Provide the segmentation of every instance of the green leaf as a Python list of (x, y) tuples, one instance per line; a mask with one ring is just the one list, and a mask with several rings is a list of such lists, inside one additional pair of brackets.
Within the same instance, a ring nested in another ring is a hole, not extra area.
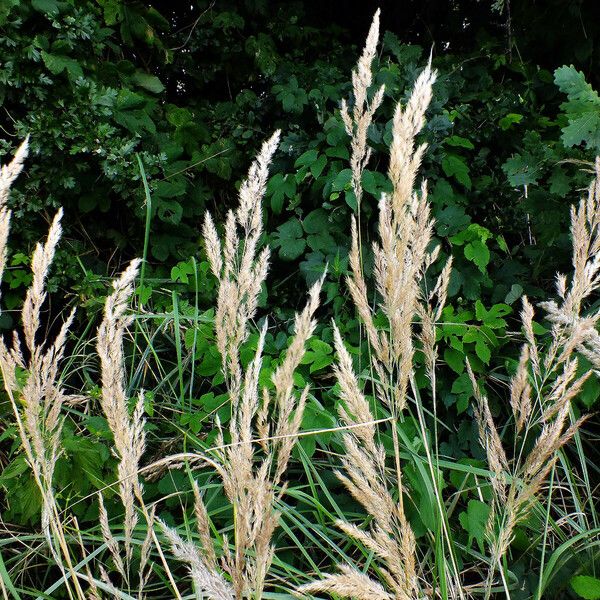
[(41, 13), (48, 14), (53, 16), (59, 13), (59, 3), (55, 0), (32, 0), (31, 4), (34, 9)]
[(316, 161), (311, 164), (310, 169), (312, 175), (316, 179), (320, 177), (327, 163), (326, 156), (320, 155)]
[(472, 186), (471, 179), (469, 175), (469, 167), (463, 159), (457, 155), (453, 154), (447, 154), (442, 160), (442, 168), (445, 174), (450, 177), (453, 177), (466, 188), (470, 190)]
[(475, 343), (475, 352), (479, 359), (487, 365), (489, 364), (491, 357), (491, 351), (484, 338), (482, 337), (478, 337)]
[(77, 60), (61, 55), (52, 54), (42, 51), (41, 54), (44, 64), (52, 74), (56, 75), (61, 73), (66, 70), (69, 76), (73, 78), (81, 77), (84, 75), (81, 67)]
[(457, 147), (462, 147), (468, 149), (473, 149), (475, 147), (471, 141), (461, 136), (454, 135), (445, 139), (444, 141), (447, 145)]
[(143, 88), (152, 93), (157, 94), (161, 93), (165, 88), (164, 86), (158, 77), (149, 74), (142, 71), (136, 71), (131, 78), (132, 82), (138, 86)]
[(490, 258), (490, 252), (486, 245), (483, 241), (477, 239), (465, 245), (464, 252), (465, 258), (475, 263), (481, 272), (485, 274)]
[(567, 94), (568, 101), (562, 104), (561, 108), (566, 114), (568, 121), (568, 125), (562, 129), (562, 138), (564, 146), (569, 147), (585, 144), (588, 148), (600, 149), (600, 98), (597, 93), (585, 79), (584, 74), (571, 66), (563, 66), (555, 70), (555, 83), (563, 93)]
[(570, 584), (573, 590), (578, 596), (587, 600), (600, 600), (600, 579), (590, 576), (579, 575), (574, 577), (570, 580)]
[(292, 218), (277, 228), (274, 246), (279, 248), (279, 256), (285, 260), (293, 260), (299, 257), (303, 252), (306, 246), (306, 242), (303, 238), (303, 231), (302, 226), (297, 218)]
[(462, 527), (468, 534), (468, 547), (472, 546), (473, 541), (477, 542), (480, 552), (484, 553), (485, 545), (486, 528), (491, 509), (489, 505), (478, 500), (472, 499), (468, 503), (466, 511), (460, 513), (459, 518)]
[(316, 149), (312, 149), (305, 152), (297, 158), (293, 166), (297, 168), (309, 165), (316, 161), (318, 156), (318, 152)]
[(179, 127), (192, 121), (193, 116), (190, 110), (186, 108), (181, 108), (173, 105), (169, 105), (166, 114), (167, 121), (173, 125)]
[(502, 318), (512, 312), (511, 307), (506, 304), (495, 304), (487, 311), (482, 302), (478, 299), (475, 304), (476, 312), (476, 318), (489, 328), (496, 329), (506, 326), (506, 321)]
[(510, 185), (514, 187), (522, 187), (526, 185), (535, 184), (541, 175), (538, 163), (531, 163), (525, 158), (518, 154), (507, 160), (502, 166), (502, 170), (506, 173)]
[(452, 394), (457, 394), (457, 399), (456, 406), (459, 414), (463, 412), (467, 409), (469, 401), (473, 396), (473, 386), (470, 377), (467, 373), (464, 373), (454, 381), (451, 390)]
[(338, 191), (342, 191), (350, 188), (352, 177), (352, 172), (350, 168), (344, 169), (338, 173), (334, 180), (333, 180), (331, 188), (333, 192)]
[(329, 231), (329, 218), (327, 213), (324, 209), (320, 208), (314, 210), (307, 214), (302, 223), (304, 229), (307, 234), (316, 234)]
[(444, 360), (453, 371), (460, 375), (464, 372), (465, 368), (465, 357), (464, 353), (457, 350), (453, 348), (446, 348), (444, 351)]
[(502, 130), (506, 130), (510, 128), (514, 124), (520, 123), (523, 119), (523, 115), (516, 113), (509, 113), (499, 120), (499, 125)]
[(435, 227), (439, 235), (444, 236), (453, 236), (466, 226), (471, 222), (470, 216), (466, 214), (464, 208), (453, 204), (448, 206), (435, 215)]
[(550, 192), (557, 195), (562, 198), (566, 197), (570, 191), (571, 187), (569, 178), (563, 169), (557, 166), (553, 171), (549, 179), (550, 187)]
[(523, 289), (521, 285), (517, 284), (513, 284), (510, 290), (507, 294), (504, 300), (506, 304), (511, 305), (523, 295)]
[(571, 147), (579, 145), (585, 142), (586, 146), (597, 149), (600, 148), (600, 112), (589, 112), (578, 117), (571, 117), (567, 126), (562, 129), (562, 137), (563, 142), (566, 147)]
[(283, 175), (279, 173), (269, 179), (266, 192), (271, 194), (271, 208), (275, 214), (279, 214), (282, 212), (286, 198), (291, 199), (296, 195), (297, 185), (293, 176), (289, 174)]

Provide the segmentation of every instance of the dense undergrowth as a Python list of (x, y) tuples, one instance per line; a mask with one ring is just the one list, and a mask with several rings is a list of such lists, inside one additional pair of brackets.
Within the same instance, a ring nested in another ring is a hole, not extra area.
[[(153, 8), (102, 1), (103, 17), (87, 3), (25, 2), (2, 11), (3, 91), (14, 137), (30, 136), (30, 154), (21, 177), (25, 146), (2, 172), (1, 241), (11, 249), (3, 258), (3, 320), (0, 472), (1, 501), (0, 579), (4, 597), (269, 598), (298, 592), (366, 598), (599, 596), (597, 490), (598, 479), (593, 408), (600, 394), (597, 378), (598, 164), (600, 99), (579, 70), (565, 65), (552, 72), (513, 59), (495, 38), (461, 59), (443, 52), (427, 64), (427, 52), (386, 32), (378, 42), (378, 16), (350, 83), (347, 78), (354, 58), (341, 46), (327, 51), (282, 8), (282, 31), (248, 36), (242, 51), (234, 34), (257, 25), (234, 11), (204, 11), (199, 19), (213, 19), (209, 36), (189, 43), (220, 46), (252, 63), (256, 76), (233, 100), (180, 105), (126, 48), (144, 40), (147, 62), (174, 55), (157, 33), (169, 27)], [(110, 290), (105, 274), (111, 247), (118, 247), (123, 273)], [(42, 237), (40, 213), (52, 224), (47, 240), (30, 256), (29, 243)], [(219, 71), (198, 73), (183, 56), (186, 75), (212, 84)], [(235, 197), (233, 184), (253, 150), (258, 155)], [(50, 124), (48, 104), (60, 106), (63, 121)], [(54, 208), (63, 204), (65, 233)], [(117, 24), (125, 46), (114, 46)]]

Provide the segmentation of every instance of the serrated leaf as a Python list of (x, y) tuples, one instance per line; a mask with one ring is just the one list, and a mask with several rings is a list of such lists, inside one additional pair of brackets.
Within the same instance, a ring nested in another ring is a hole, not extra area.
[(590, 111), (578, 117), (569, 119), (569, 124), (563, 128), (561, 138), (566, 147), (571, 147), (579, 145), (585, 142), (586, 146), (591, 148), (600, 149), (600, 112), (592, 112)]
[(513, 113), (509, 113), (499, 120), (499, 125), (501, 129), (506, 130), (510, 128), (513, 124), (517, 124), (521, 122), (523, 118), (523, 114)]

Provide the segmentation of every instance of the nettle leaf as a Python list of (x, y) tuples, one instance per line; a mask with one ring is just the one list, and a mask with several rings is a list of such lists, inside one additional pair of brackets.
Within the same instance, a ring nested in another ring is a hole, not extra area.
[(449, 177), (453, 177), (466, 188), (470, 190), (472, 186), (472, 182), (469, 173), (469, 168), (467, 164), (460, 156), (453, 154), (447, 154), (442, 160), (442, 168), (445, 174)]
[(176, 127), (179, 127), (193, 120), (193, 114), (189, 109), (185, 108), (181, 108), (173, 105), (169, 105), (167, 109), (166, 116), (168, 122)]
[(254, 57), (256, 65), (263, 74), (269, 76), (273, 75), (276, 70), (279, 58), (274, 41), (271, 36), (261, 32), (256, 36), (251, 36), (246, 40), (245, 49), (248, 54)]
[(579, 575), (574, 577), (570, 580), (570, 584), (573, 590), (578, 596), (587, 600), (600, 600), (600, 579), (590, 576)]
[(468, 503), (467, 510), (460, 513), (459, 518), (462, 527), (467, 532), (469, 537), (468, 542), (469, 549), (472, 545), (473, 541), (477, 542), (480, 552), (484, 553), (485, 545), (486, 528), (491, 509), (489, 505), (478, 500), (472, 499)]
[(303, 229), (300, 222), (297, 218), (293, 218), (278, 227), (273, 246), (279, 249), (279, 256), (285, 260), (293, 260), (299, 257), (305, 251), (306, 243), (303, 237)]

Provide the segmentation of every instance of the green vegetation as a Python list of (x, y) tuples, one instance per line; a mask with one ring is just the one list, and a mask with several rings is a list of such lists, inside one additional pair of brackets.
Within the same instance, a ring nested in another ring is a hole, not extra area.
[[(0, 199), (0, 244), (8, 243), (2, 274), (0, 433), (0, 588), (4, 598), (285, 598), (301, 588), (316, 597), (399, 598), (441, 597), (600, 598), (598, 452), (594, 443), (599, 399), (598, 301), (600, 108), (597, 6), (584, 0), (549, 0), (543, 12), (535, 2), (428, 2), (383, 9), (380, 36), (374, 24), (356, 68), (373, 8), (316, 6), (309, 2), (142, 3), (135, 0), (8, 0), (0, 3), (1, 164)], [(30, 154), (16, 153), (27, 136)]]

